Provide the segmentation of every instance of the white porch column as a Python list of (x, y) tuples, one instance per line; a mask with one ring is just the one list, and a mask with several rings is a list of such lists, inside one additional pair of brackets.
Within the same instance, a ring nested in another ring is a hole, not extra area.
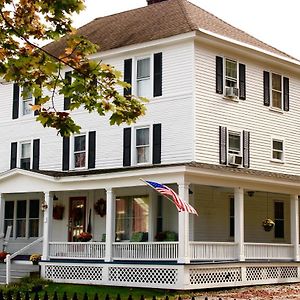
[(48, 192), (44, 192), (44, 200), (41, 205), (44, 212), (43, 233), (43, 247), (42, 256), (43, 260), (48, 260), (49, 258), (49, 244), (52, 227), (52, 221), (53, 201), (53, 196), (47, 191)]
[(235, 231), (234, 238), (236, 244), (237, 242), (237, 257), (239, 261), (244, 261), (245, 259), (244, 244), (244, 189), (239, 187), (234, 189), (234, 207), (235, 225), (234, 227)]
[(105, 261), (108, 262), (112, 261), (113, 255), (112, 250), (112, 244), (115, 240), (115, 196), (112, 188), (108, 188), (107, 190), (106, 188), (106, 232), (105, 253)]
[(5, 236), (6, 233), (4, 231), (4, 213), (5, 201), (4, 197), (2, 193), (0, 193), (0, 221), (1, 219), (0, 224), (0, 235), (2, 232)]
[(153, 190), (151, 189), (149, 192), (149, 216), (148, 241), (154, 241), (155, 239), (155, 232), (157, 232), (156, 227), (157, 218), (156, 220), (157, 214), (157, 193)]
[[(190, 261), (189, 248), (189, 213), (187, 212), (179, 212), (178, 221), (178, 239), (179, 243), (178, 248), (178, 263), (189, 263)], [(185, 183), (186, 184), (178, 184), (178, 191), (179, 197), (187, 202), (189, 202), (189, 185)]]
[(291, 234), (291, 243), (293, 244), (294, 248), (294, 255), (293, 259), (296, 261), (299, 261), (299, 206), (298, 195), (290, 195), (290, 222), (291, 230), (290, 228)]

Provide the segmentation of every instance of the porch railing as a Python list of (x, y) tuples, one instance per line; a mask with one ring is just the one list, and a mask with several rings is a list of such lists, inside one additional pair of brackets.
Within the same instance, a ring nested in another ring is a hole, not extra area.
[(236, 251), (236, 243), (228, 242), (190, 242), (190, 256), (191, 260), (216, 261), (214, 260), (234, 260), (237, 258)]
[(105, 243), (97, 242), (83, 242), (85, 243), (79, 242), (49, 242), (50, 252), (50, 258), (61, 258), (61, 259), (65, 258), (88, 259), (105, 259)]
[(260, 243), (245, 243), (245, 258), (248, 259), (266, 259), (270, 260), (281, 259), (285, 259), (289, 260), (293, 259), (293, 245), (291, 244), (280, 244)]
[(139, 260), (137, 259), (144, 260), (177, 260), (178, 256), (178, 242), (140, 242), (136, 243), (130, 242), (122, 242), (120, 243), (113, 243), (113, 259), (118, 260)]

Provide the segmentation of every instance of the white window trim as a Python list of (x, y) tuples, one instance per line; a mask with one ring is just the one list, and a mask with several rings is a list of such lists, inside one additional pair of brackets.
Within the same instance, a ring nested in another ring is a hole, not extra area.
[(237, 66), (237, 88), (239, 91), (239, 61), (236, 59), (235, 59), (228, 57), (223, 57), (223, 98), (226, 100), (234, 101), (235, 102), (239, 102), (239, 98), (238, 96), (234, 97), (230, 97), (226, 96), (226, 60), (228, 60), (236, 62)]
[[(285, 142), (284, 138), (277, 136), (271, 136), (271, 146), (270, 161), (273, 162), (284, 164), (285, 162)], [(273, 140), (280, 141), (282, 141), (283, 148), (282, 153), (282, 157), (281, 161), (280, 159), (274, 159), (273, 156)]]
[[(38, 216), (39, 224), (39, 232), (38, 237), (29, 237), (29, 210), (30, 200), (39, 200), (39, 207), (40, 207), (42, 200), (39, 196), (35, 195), (24, 194), (20, 195), (15, 195), (10, 197), (6, 197), (5, 202), (8, 201), (12, 201), (14, 202), (13, 223), (12, 238), (11, 236), (10, 239), (19, 241), (24, 240), (32, 239), (32, 240), (36, 239), (41, 236), (42, 232), (42, 218), (41, 209), (39, 209), (39, 218)], [(17, 232), (16, 230), (17, 222), (17, 201), (22, 201), (20, 200), (25, 200), (26, 202), (26, 228), (25, 237), (18, 237), (16, 236)], [(5, 219), (3, 214), (3, 216), (2, 225), (4, 229), (4, 225)]]
[(18, 142), (17, 157), (17, 167), (20, 168), (21, 168), (21, 156), (22, 148), (22, 144), (30, 144), (30, 169), (32, 169), (33, 163), (33, 140), (26, 140)]
[[(283, 97), (283, 75), (275, 72), (270, 71), (270, 84), (269, 88), (270, 92), (270, 110), (276, 111), (279, 112), (283, 112), (284, 108)], [(281, 78), (281, 108), (280, 108), (273, 106), (273, 92), (272, 94), (273, 88), (272, 89), (273, 83), (273, 74), (275, 75), (279, 75)]]
[[(152, 164), (153, 148), (153, 124), (148, 124), (146, 125), (141, 125), (133, 127), (133, 136), (131, 144), (131, 150), (132, 148), (131, 155), (131, 161), (132, 161), (134, 165), (148, 165)], [(136, 156), (137, 158), (136, 147), (136, 132), (138, 129), (142, 129), (144, 128), (148, 128), (149, 130), (149, 162), (141, 163), (137, 163)]]
[[(153, 98), (153, 84), (154, 66), (154, 54), (144, 54), (146, 55), (137, 56), (133, 57), (132, 79), (132, 94), (137, 95), (137, 64), (138, 60), (147, 59), (145, 58), (150, 58), (150, 91), (151, 89), (150, 97), (148, 98)], [(142, 96), (145, 97), (147, 96)]]
[[(19, 116), (23, 118), (29, 118), (33, 116), (34, 115), (34, 111), (32, 109), (31, 113), (27, 114), (23, 114), (24, 103), (24, 99), (22, 94), (23, 90), (22, 88), (19, 98)], [(33, 98), (34, 100), (33, 94), (31, 97), (31, 104), (33, 105), (34, 103)]]
[[(88, 133), (84, 132), (82, 132), (82, 133), (74, 135), (72, 139), (70, 150), (70, 162), (71, 169), (76, 170), (80, 170), (87, 169), (88, 163), (88, 143), (89, 145), (88, 138), (89, 137)], [(75, 137), (79, 137), (77, 136), (85, 136), (85, 154), (86, 152), (85, 161), (85, 165), (84, 167), (76, 168), (75, 167), (74, 151), (75, 141)]]

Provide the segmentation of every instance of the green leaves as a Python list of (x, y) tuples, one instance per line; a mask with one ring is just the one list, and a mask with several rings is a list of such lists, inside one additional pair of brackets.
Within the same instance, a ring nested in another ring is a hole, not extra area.
[[(38, 99), (38, 105), (32, 105), (32, 109), (40, 111), (37, 120), (45, 127), (50, 127), (56, 129), (59, 135), (66, 136), (80, 131), (80, 126), (75, 123), (71, 116), (74, 110), (83, 108), (89, 112), (95, 112), (102, 116), (110, 113), (110, 125), (119, 125), (124, 122), (129, 124), (136, 121), (138, 117), (145, 114), (145, 105), (146, 99), (129, 96), (125, 97), (119, 94), (118, 87), (127, 88), (131, 86), (121, 80), (122, 74), (111, 66), (95, 60), (89, 60), (90, 55), (98, 51), (98, 46), (81, 36), (78, 36), (72, 26), (71, 17), (72, 13), (78, 13), (84, 9), (84, 0), (0, 0), (0, 76), (7, 81), (16, 82), (23, 87), (23, 97), (31, 94)], [(58, 58), (35, 44), (36, 41), (57, 39), (63, 37), (66, 41), (66, 48), (61, 50), (61, 54)], [(58, 93), (70, 100), (70, 112), (57, 111), (56, 97)], [(66, 68), (73, 71), (71, 83), (63, 78)]]

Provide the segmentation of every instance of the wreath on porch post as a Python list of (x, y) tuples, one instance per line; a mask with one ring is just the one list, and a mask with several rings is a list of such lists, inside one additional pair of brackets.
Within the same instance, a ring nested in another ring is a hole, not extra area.
[(97, 200), (94, 205), (94, 210), (95, 208), (96, 213), (102, 217), (104, 217), (106, 214), (106, 201), (102, 198), (98, 200)]

